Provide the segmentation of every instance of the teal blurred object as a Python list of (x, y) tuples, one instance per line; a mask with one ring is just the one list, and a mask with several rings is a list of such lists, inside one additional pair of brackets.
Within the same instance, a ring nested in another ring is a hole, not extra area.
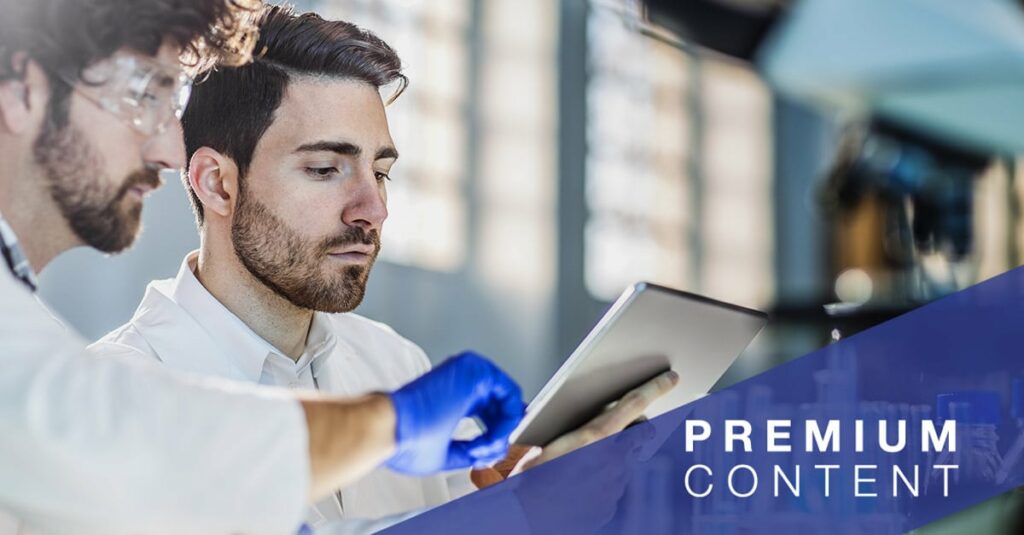
[(1018, 3), (1002, 0), (803, 0), (795, 2), (759, 49), (756, 60), (767, 79), (782, 93), (849, 114), (879, 117), (926, 133), (953, 145), (986, 153), (1024, 153), (1024, 68), (1024, 11)]

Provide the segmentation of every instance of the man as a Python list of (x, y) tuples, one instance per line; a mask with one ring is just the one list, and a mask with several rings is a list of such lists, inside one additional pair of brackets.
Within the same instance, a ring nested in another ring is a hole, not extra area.
[[(391, 394), (370, 394), (346, 400), (308, 395), (298, 399), (282, 393), (211, 380), (198, 381), (142, 363), (86, 356), (82, 340), (56, 323), (34, 298), (35, 273), (61, 252), (82, 245), (117, 253), (135, 240), (144, 194), (159, 185), (157, 169), (183, 166), (179, 118), (191, 85), (179, 59), (184, 52), (193, 66), (206, 67), (218, 62), (239, 63), (248, 58), (253, 41), (253, 7), (239, 0), (0, 0), (0, 258), (0, 507), (44, 531), (64, 533), (294, 533), (308, 503), (363, 475), (382, 462), (400, 471), (423, 474), (497, 460), (523, 409), (517, 387), (488, 361), (470, 354), (454, 359)], [(464, 416), (489, 417), (488, 434), (471, 442), (452, 442), (452, 430)]]
[[(187, 256), (174, 280), (152, 282), (133, 319), (91, 347), (98, 354), (134, 355), (181, 370), (287, 387), (301, 387), (348, 395), (391, 389), (429, 371), (429, 362), (421, 349), (383, 325), (349, 313), (362, 301), (368, 276), (381, 245), (381, 230), (387, 215), (387, 181), (398, 154), (389, 132), (381, 89), (394, 86), (393, 99), (406, 87), (399, 58), (384, 41), (346, 22), (324, 20), (315, 14), (295, 15), (286, 8), (272, 7), (261, 18), (257, 58), (246, 66), (218, 70), (198, 86), (183, 121), (188, 162), (186, 179), (201, 232), (201, 249)], [(309, 520), (314, 526), (343, 518), (378, 518), (443, 503), (453, 496), (442, 477), (411, 478), (380, 469), (317, 505)], [(641, 414), (648, 403), (673, 385), (676, 378), (667, 374), (631, 394), (628, 401), (577, 433), (571, 433), (519, 467), (531, 466), (618, 431)], [(503, 473), (484, 469), (475, 478), (481, 485), (501, 480)]]

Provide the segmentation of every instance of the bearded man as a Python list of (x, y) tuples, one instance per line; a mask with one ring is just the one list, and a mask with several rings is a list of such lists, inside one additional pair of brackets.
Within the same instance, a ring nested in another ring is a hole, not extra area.
[[(132, 320), (90, 348), (100, 355), (129, 354), (185, 371), (289, 388), (308, 388), (348, 396), (392, 390), (430, 371), (430, 362), (422, 350), (381, 323), (350, 313), (363, 299), (368, 276), (381, 246), (381, 231), (387, 216), (387, 182), (399, 154), (390, 135), (381, 91), (392, 87), (391, 100), (407, 87), (399, 57), (388, 45), (370, 33), (344, 21), (327, 21), (314, 14), (296, 15), (286, 8), (270, 7), (261, 15), (254, 62), (240, 67), (219, 69), (197, 86), (182, 121), (189, 164), (185, 178), (201, 234), (201, 249), (186, 256), (175, 279), (152, 282)], [(473, 489), (468, 472), (417, 477), (380, 468), (316, 504), (306, 521), (316, 529), (331, 521), (382, 518), (432, 507)], [(592, 427), (568, 435), (522, 464), (523, 469), (615, 432), (637, 418), (653, 399), (673, 386), (675, 377), (665, 374), (630, 394), (630, 401), (603, 415)], [(484, 469), (475, 478), (480, 486), (502, 479), (505, 473)], [(519, 448), (513, 462), (528, 450)]]
[[(478, 355), (455, 358), (393, 393), (342, 399), (187, 376), (134, 359), (97, 359), (85, 354), (85, 342), (50, 315), (35, 294), (38, 273), (64, 251), (84, 245), (112, 254), (129, 246), (135, 238), (146, 193), (159, 186), (158, 169), (179, 169), (186, 164), (180, 122), (195, 74), (217, 64), (236, 65), (249, 61), (260, 2), (239, 0), (0, 0), (0, 403), (0, 535), (36, 529), (49, 533), (295, 533), (308, 504), (386, 462), (393, 469), (425, 474), (500, 459), (523, 408), (514, 382)], [(490, 418), (488, 433), (473, 443), (452, 443), (451, 433), (463, 416)]]

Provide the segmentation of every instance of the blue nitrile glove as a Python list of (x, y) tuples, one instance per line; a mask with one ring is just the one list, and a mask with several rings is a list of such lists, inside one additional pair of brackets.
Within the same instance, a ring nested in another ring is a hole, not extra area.
[[(396, 414), (396, 452), (385, 464), (394, 471), (414, 475), (425, 475), (447, 470), (486, 465), (504, 458), (507, 452), (509, 436), (523, 418), (525, 408), (519, 386), (496, 366), (485, 358), (473, 352), (465, 352), (447, 360), (429, 372), (390, 395)], [(469, 441), (453, 441), (452, 436), (462, 418), (477, 418), (486, 428), (481, 436)]]

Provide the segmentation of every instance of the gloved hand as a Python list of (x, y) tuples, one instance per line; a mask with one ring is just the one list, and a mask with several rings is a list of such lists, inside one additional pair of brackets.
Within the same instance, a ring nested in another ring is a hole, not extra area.
[[(486, 465), (504, 458), (508, 447), (508, 438), (524, 416), (525, 408), (519, 386), (496, 366), (485, 358), (473, 352), (465, 352), (447, 360), (429, 372), (390, 395), (396, 413), (396, 452), (385, 465), (398, 472), (414, 475), (425, 475), (447, 470)], [(453, 441), (452, 436), (460, 421), (468, 417), (476, 417), (486, 428), (481, 436), (469, 441)]]

